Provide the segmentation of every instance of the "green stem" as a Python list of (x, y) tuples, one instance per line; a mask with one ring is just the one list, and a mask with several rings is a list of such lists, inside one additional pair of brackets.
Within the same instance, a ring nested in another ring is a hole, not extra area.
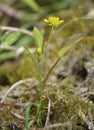
[[(42, 82), (45, 87), (45, 85), (49, 77), (56, 65), (59, 61), (61, 58), (57, 59), (56, 61), (50, 69), (45, 77)], [(47, 43), (50, 41), (51, 35), (53, 31), (54, 27), (55, 26), (52, 26), (49, 37)]]
[[(46, 46), (48, 44), (51, 38), (51, 35), (53, 31), (54, 27), (55, 26), (52, 26), (49, 36), (47, 43), (46, 41)], [(44, 45), (43, 44), (43, 46), (44, 46)]]
[(50, 75), (57, 64), (60, 60), (61, 58), (57, 59), (56, 61), (52, 66), (45, 77), (42, 82), (42, 83), (45, 87), (45, 85)]
[(35, 59), (35, 57), (31, 54), (27, 48), (25, 48), (29, 55), (30, 55), (33, 62), (35, 66), (36, 70), (38, 74), (39, 83), (40, 87), (40, 97), (39, 106), (37, 110), (37, 117), (39, 115), (41, 106), (42, 105), (42, 101), (43, 89), (42, 78), (40, 70), (38, 63)]
[(54, 28), (54, 26), (52, 26), (49, 37), (47, 42), (48, 44), (51, 38), (52, 33)]

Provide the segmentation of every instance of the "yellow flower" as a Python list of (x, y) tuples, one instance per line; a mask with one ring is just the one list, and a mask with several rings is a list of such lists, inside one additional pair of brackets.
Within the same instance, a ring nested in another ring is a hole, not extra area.
[(49, 23), (49, 25), (57, 27), (59, 25), (65, 21), (63, 20), (61, 20), (57, 17), (51, 17), (53, 16), (49, 17), (48, 19), (44, 19), (44, 23), (45, 22)]

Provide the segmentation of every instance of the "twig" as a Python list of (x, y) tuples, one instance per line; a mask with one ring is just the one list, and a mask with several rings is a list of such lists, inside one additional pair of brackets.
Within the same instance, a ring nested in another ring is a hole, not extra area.
[(80, 94), (82, 97), (92, 95), (94, 95), (94, 92), (86, 92), (88, 93)]
[(63, 123), (57, 123), (50, 125), (47, 126), (42, 129), (43, 130), (49, 129), (48, 130), (51, 128), (53, 129), (57, 127), (58, 127), (62, 126), (60, 127), (68, 126), (69, 130), (72, 130), (72, 126), (71, 122), (67, 122)]
[(19, 12), (8, 6), (4, 4), (1, 4), (0, 2), (0, 11), (4, 12), (4, 13), (10, 17), (12, 17), (18, 19), (20, 18), (22, 14)]
[(32, 32), (25, 29), (15, 27), (5, 26), (0, 26), (0, 30), (11, 31), (20, 32), (26, 34), (30, 36), (32, 36)]
[(10, 104), (2, 103), (0, 103), (0, 107), (6, 106), (10, 106)]
[(87, 124), (88, 128), (88, 129), (93, 130), (94, 130), (94, 127), (93, 122), (91, 122), (88, 118), (84, 113), (84, 111), (83, 113), (80, 107), (79, 113), (79, 117), (81, 117), (83, 121)]
[(13, 46), (8, 46), (0, 45), (0, 49), (7, 50), (13, 50), (14, 51), (18, 49), (17, 47)]
[(1, 103), (3, 103), (10, 92), (15, 88), (22, 84), (25, 84), (27, 82), (32, 82), (32, 79), (30, 78), (22, 80), (21, 80), (12, 85), (4, 95), (1, 101)]
[[(23, 46), (22, 46), (18, 48), (14, 46), (8, 46), (0, 45), (0, 49), (4, 50), (15, 51), (16, 51), (15, 56), (15, 58), (19, 57), (25, 50)], [(36, 49), (37, 48), (32, 48), (34, 47), (30, 48), (29, 49), (30, 53), (34, 53)]]
[(24, 120), (24, 117), (20, 115), (18, 115), (18, 114), (13, 112), (12, 110), (11, 113), (11, 114), (16, 117), (22, 120)]
[(57, 124), (53, 124), (46, 127), (47, 128), (53, 128), (63, 126), (63, 123), (55, 123)]

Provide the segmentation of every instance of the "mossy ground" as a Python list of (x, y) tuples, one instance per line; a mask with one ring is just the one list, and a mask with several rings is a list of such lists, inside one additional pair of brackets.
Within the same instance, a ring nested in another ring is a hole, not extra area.
[[(46, 86), (44, 86), (44, 93), (42, 107), (40, 112), (42, 120), (44, 126), (47, 115), (48, 109), (47, 111), (48, 105), (48, 100), (46, 94), (50, 98), (51, 104), (49, 121), (48, 125), (62, 123), (62, 126), (59, 126), (53, 129), (69, 129), (71, 125), (71, 129), (76, 130), (88, 130), (92, 123), (93, 126), (94, 108), (94, 103), (93, 99), (94, 99), (93, 93), (94, 90), (93, 85), (93, 72), (90, 72), (92, 76), (92, 79), (88, 80), (87, 80), (86, 84), (82, 84), (88, 77), (89, 76), (88, 69), (91, 69), (85, 67), (85, 64), (90, 63), (93, 59), (93, 44), (89, 44), (89, 42), (93, 43), (93, 39), (91, 39), (87, 37), (85, 40), (80, 43), (62, 59), (53, 72), (52, 76), (50, 76), (48, 83), (50, 83), (50, 85)], [(12, 94), (10, 94), (10, 96), (6, 101), (6, 103), (10, 104), (10, 108), (9, 111), (6, 106), (1, 105), (0, 113), (1, 121), (1, 128), (3, 128), (8, 129), (6, 128), (12, 129), (13, 125), (14, 125), (16, 129), (23, 129), (24, 127), (24, 121), (16, 118), (10, 112), (10, 110), (12, 110), (24, 116), (24, 108), (19, 107), (15, 106), (17, 103), (22, 102), (27, 102), (31, 100), (39, 95), (39, 86), (34, 86), (34, 84), (35, 83), (24, 86), (20, 86), (17, 90), (13, 90)], [(35, 107), (31, 109), (30, 116), (30, 120), (33, 120), (36, 114), (36, 109)], [(63, 65), (63, 69), (60, 73), (58, 68), (62, 67)], [(88, 74), (84, 76), (84, 68), (87, 73)], [(85, 43), (85, 47), (83, 49), (83, 47)], [(36, 83), (36, 80), (32, 81)], [(5, 112), (6, 113), (8, 114), (6, 116)], [(89, 127), (89, 123), (91, 123), (90, 125)], [(88, 93), (92, 92), (91, 94)], [(36, 99), (39, 100), (39, 98)], [(48, 128), (51, 129), (53, 128)]]

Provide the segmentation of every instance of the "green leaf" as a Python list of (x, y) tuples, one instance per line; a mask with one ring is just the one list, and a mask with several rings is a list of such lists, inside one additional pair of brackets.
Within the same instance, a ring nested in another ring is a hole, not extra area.
[(34, 27), (33, 32), (34, 39), (37, 44), (38, 48), (43, 48), (43, 35), (42, 34), (37, 27)]
[(37, 3), (36, 4), (35, 0), (22, 0), (22, 1), (35, 11), (39, 11), (37, 12), (41, 11), (41, 9)]
[(32, 106), (36, 106), (38, 110), (39, 104), (35, 103), (31, 103), (27, 105), (29, 106), (26, 107), (25, 114), (25, 129), (23, 130), (29, 130), (29, 129), (32, 125), (34, 122), (34, 120), (30, 121), (29, 118), (30, 110)]
[(29, 130), (30, 127), (29, 122), (29, 115), (30, 109), (32, 105), (33, 104), (29, 104), (26, 108), (25, 115), (25, 122), (26, 130)]
[(2, 61), (15, 57), (15, 51), (7, 51), (9, 52), (0, 53), (0, 61)]
[(17, 47), (25, 46), (26, 45), (32, 45), (33, 43), (33, 38), (32, 37), (27, 35), (23, 35), (17, 42), (15, 45)]
[(72, 47), (73, 49), (74, 45), (84, 38), (83, 36), (79, 35), (75, 35), (71, 37), (65, 42), (65, 46), (61, 49), (59, 50), (58, 55), (60, 59), (66, 52), (68, 52)]
[(1, 40), (2, 40), (2, 44), (5, 46), (10, 46), (11, 45), (18, 40), (21, 35), (21, 33), (19, 32), (11, 32), (8, 34), (3, 36)]

